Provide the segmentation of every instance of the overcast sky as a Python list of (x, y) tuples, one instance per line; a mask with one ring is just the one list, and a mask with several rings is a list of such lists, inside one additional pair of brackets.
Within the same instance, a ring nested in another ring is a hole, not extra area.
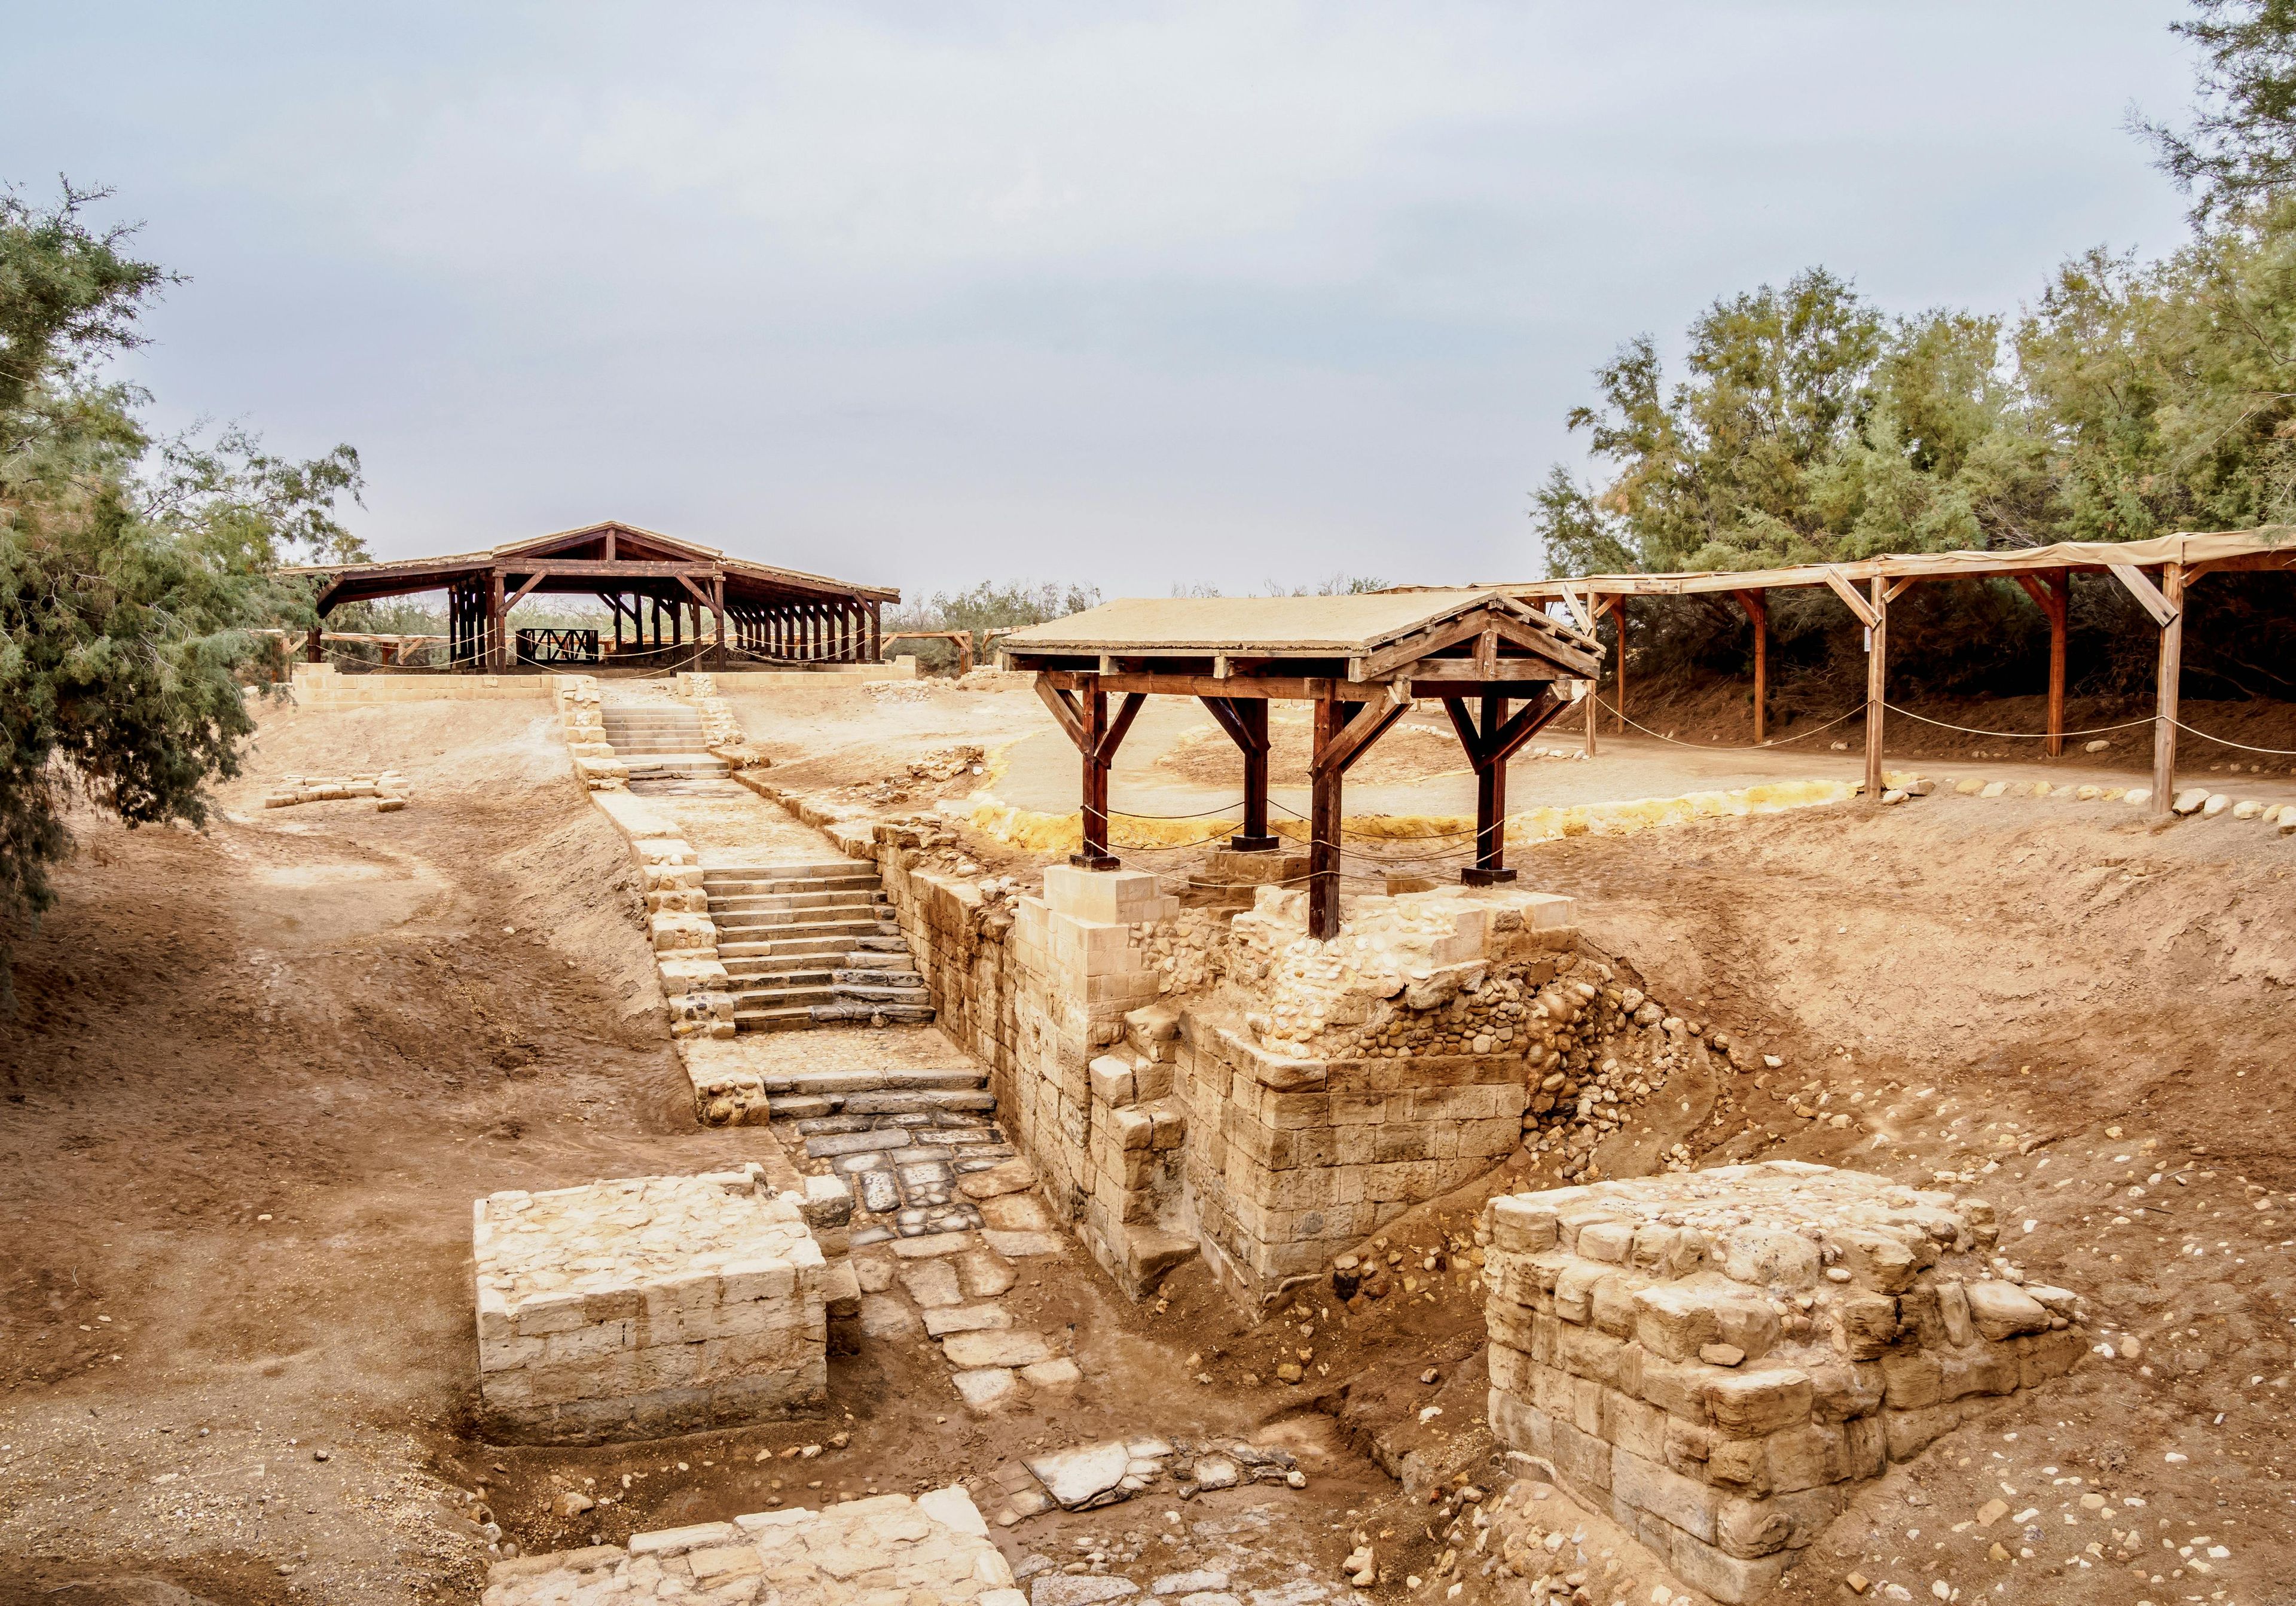
[(13, 19), (0, 73), (0, 176), (42, 198), (60, 174), (116, 189), (111, 216), (144, 220), (143, 251), (189, 276), (148, 318), (154, 344), (129, 363), (168, 422), (242, 420), (291, 452), (356, 444), (370, 480), (359, 528), (380, 556), (453, 551), (614, 517), (778, 562), (922, 592), (989, 578), (1083, 580), (1115, 595), (1356, 573), (1437, 583), (1540, 573), (1526, 507), (1550, 462), (1581, 460), (1561, 421), (1621, 340), (1647, 330), (1669, 349), (1709, 300), (1822, 262), (1895, 311), (1947, 303), (2013, 311), (2068, 253), (2097, 242), (2156, 253), (2179, 238), (2183, 203), (2121, 127), (2128, 106), (2177, 112), (2191, 76), (2167, 0), (1639, 4), (775, 4), (271, 6), (209, 3), (36, 7)]

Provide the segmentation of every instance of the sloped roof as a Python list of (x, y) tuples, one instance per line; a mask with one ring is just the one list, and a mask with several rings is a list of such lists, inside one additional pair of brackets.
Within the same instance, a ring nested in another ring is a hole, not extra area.
[(1529, 611), (1493, 589), (1450, 588), (1323, 596), (1133, 598), (1112, 601), (1064, 619), (1023, 628), (998, 638), (1004, 651), (1037, 653), (1170, 653), (1329, 657), (1359, 655), (1471, 609), (1495, 602), (1524, 618)]

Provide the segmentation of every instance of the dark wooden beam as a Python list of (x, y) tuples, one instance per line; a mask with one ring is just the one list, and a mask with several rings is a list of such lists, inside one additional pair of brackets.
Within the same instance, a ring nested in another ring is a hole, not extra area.
[(1752, 626), (1754, 640), (1753, 662), (1753, 717), (1755, 743), (1759, 746), (1766, 742), (1767, 627), (1766, 596), (1761, 590), (1747, 589), (1734, 593), (1736, 599), (1747, 613)]

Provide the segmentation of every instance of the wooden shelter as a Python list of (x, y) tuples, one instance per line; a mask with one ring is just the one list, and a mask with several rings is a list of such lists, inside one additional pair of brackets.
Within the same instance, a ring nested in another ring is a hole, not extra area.
[[(2131, 543), (2065, 543), (2013, 551), (1970, 551), (1888, 555), (1854, 562), (1757, 570), (1605, 575), (1504, 585), (1492, 588), (1524, 602), (1561, 602), (1586, 632), (1594, 632), (1605, 614), (1623, 615), (1629, 597), (1727, 594), (1744, 609), (1754, 625), (1754, 732), (1757, 743), (1767, 738), (1767, 592), (1784, 586), (1824, 586), (1833, 591), (1868, 633), (1866, 738), (1866, 796), (1874, 800), (1882, 795), (1888, 605), (1915, 583), (2005, 577), (2024, 589), (2049, 621), (2051, 649), (2045, 752), (2057, 758), (2062, 750), (2070, 585), (2073, 574), (2110, 575), (2128, 591), (2160, 628), (2152, 807), (2165, 815), (2173, 800), (2185, 599), (2189, 586), (2209, 574), (2261, 571), (2296, 572), (2296, 527), (2275, 526), (2248, 531), (2178, 534)], [(1595, 744), (1596, 699), (1587, 699), (1587, 742), (1590, 752)], [(1623, 723), (1626, 669), (1622, 652), (1618, 662), (1618, 708)]]
[(1596, 676), (1601, 651), (1591, 635), (1524, 602), (1478, 588), (1315, 597), (1128, 599), (1006, 635), (998, 646), (1004, 668), (1035, 671), (1037, 690), (1083, 758), (1082, 848), (1072, 862), (1100, 870), (1117, 866), (1108, 847), (1108, 778), (1118, 749), (1148, 695), (1196, 697), (1242, 752), (1244, 828), (1230, 846), (1249, 852), (1276, 848), (1267, 820), (1268, 701), (1277, 699), (1311, 702), (1314, 715), (1309, 845), (1309, 932), (1320, 939), (1338, 932), (1342, 775), (1420, 697), (1443, 700), (1478, 776), (1476, 864), (1462, 878), (1478, 883), (1513, 878), (1504, 865), (1506, 759), (1569, 704), (1556, 683)]
[[(721, 550), (621, 523), (607, 522), (460, 555), (290, 570), (316, 578), (320, 618), (344, 603), (445, 590), (449, 599), (449, 663), (456, 669), (504, 671), (525, 660), (505, 621), (512, 607), (531, 594), (574, 594), (603, 600), (613, 614), (613, 651), (626, 658), (634, 652), (704, 668), (726, 668), (734, 653), (777, 662), (876, 662), (883, 603), (899, 601), (898, 590), (864, 586), (729, 557)], [(321, 634), (312, 633), (310, 656), (320, 657)], [(705, 634), (703, 614), (713, 616), (714, 629)]]

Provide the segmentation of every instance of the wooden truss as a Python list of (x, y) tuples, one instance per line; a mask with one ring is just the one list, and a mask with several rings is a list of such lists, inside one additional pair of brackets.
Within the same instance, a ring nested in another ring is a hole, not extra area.
[[(1570, 702), (1556, 684), (1597, 674), (1601, 651), (1589, 635), (1490, 594), (1429, 594), (1424, 617), (1356, 642), (1333, 642), (1331, 631), (1314, 630), (1320, 599), (1298, 599), (1301, 629), (1287, 635), (1241, 642), (1205, 634), (1223, 615), (1216, 599), (1174, 599), (1169, 639), (1144, 642), (1139, 630), (1096, 637), (1094, 611), (1013, 635), (1000, 648), (1004, 668), (1035, 671), (1037, 692), (1083, 759), (1082, 847), (1071, 862), (1095, 870), (1118, 866), (1108, 840), (1108, 786), (1116, 751), (1149, 695), (1195, 698), (1241, 750), (1244, 784), (1242, 831), (1229, 840), (1235, 851), (1273, 851), (1281, 845), (1268, 823), (1268, 703), (1280, 699), (1313, 705), (1308, 897), (1310, 935), (1327, 939), (1339, 930), (1343, 775), (1422, 697), (1444, 701), (1478, 776), (1476, 864), (1462, 878), (1476, 885), (1504, 880), (1505, 762)], [(1109, 698), (1121, 698), (1111, 717)]]

